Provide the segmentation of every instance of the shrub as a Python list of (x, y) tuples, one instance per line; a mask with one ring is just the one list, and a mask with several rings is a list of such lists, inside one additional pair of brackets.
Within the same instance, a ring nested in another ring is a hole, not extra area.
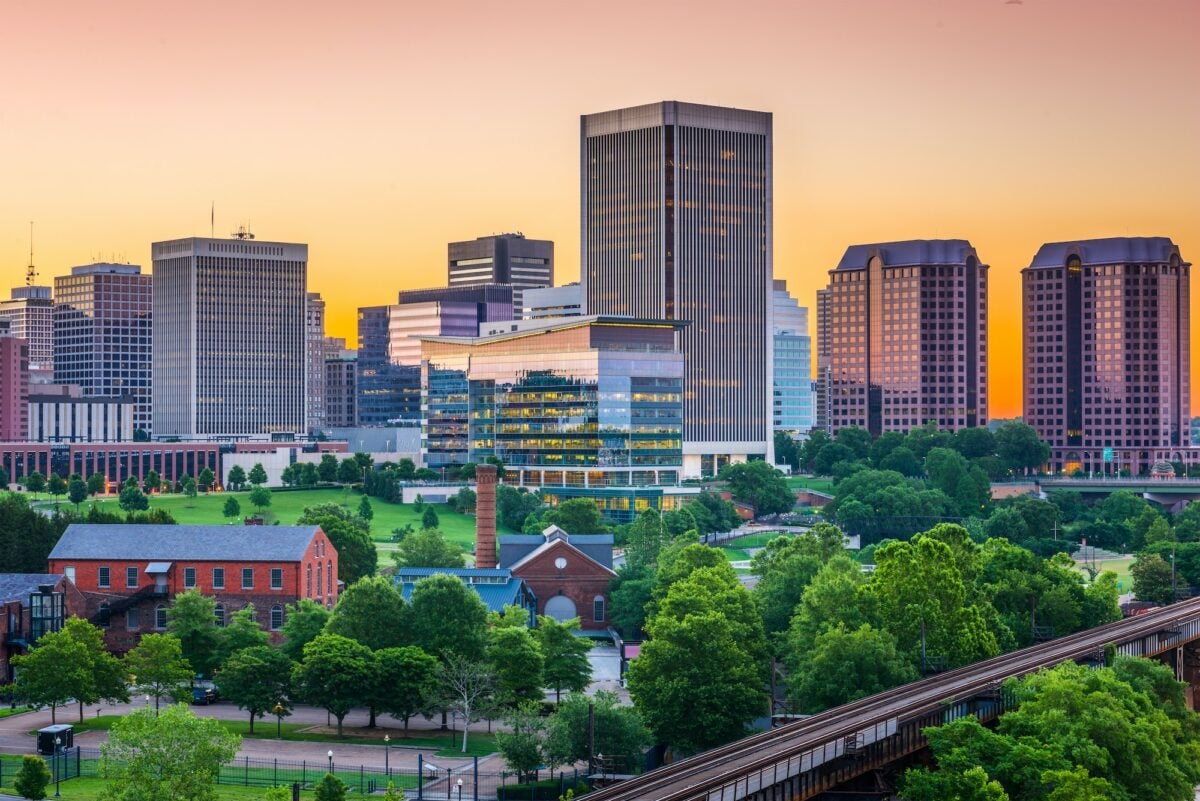
[(13, 781), (13, 787), (23, 798), (38, 800), (46, 798), (46, 789), (51, 779), (51, 774), (44, 760), (37, 756), (27, 755), (23, 757), (22, 764)]

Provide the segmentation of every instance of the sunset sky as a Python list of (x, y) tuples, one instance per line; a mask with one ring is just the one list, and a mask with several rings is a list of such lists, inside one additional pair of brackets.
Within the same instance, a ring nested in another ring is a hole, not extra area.
[(400, 288), (445, 284), (445, 242), (514, 229), (556, 242), (559, 284), (579, 277), (579, 114), (672, 98), (770, 111), (775, 115), (775, 270), (807, 306), (849, 244), (909, 238), (967, 238), (990, 266), (991, 414), (997, 418), (1020, 414), (1020, 272), (1043, 241), (1126, 235), (1170, 235), (1189, 261), (1200, 263), (1200, 7), (1198, 0), (888, 0), (509, 2), (228, 1), (184, 2), (5, 0), (0, 23), (0, 294), (21, 283), (28, 258), (28, 221), (36, 221), (36, 261), (44, 284), (73, 266), (102, 258), (150, 265), (150, 241), (208, 233), (211, 202), (220, 236), (247, 222), (259, 238), (310, 243), (310, 286), (328, 301), (330, 334), (354, 339), (356, 306), (393, 302)]

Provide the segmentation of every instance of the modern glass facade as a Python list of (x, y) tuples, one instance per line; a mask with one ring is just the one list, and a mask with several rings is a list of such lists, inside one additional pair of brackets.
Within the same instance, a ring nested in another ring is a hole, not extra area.
[[(102, 263), (72, 268), (71, 275), (56, 277), (54, 293), (54, 378), (56, 383), (79, 385), (85, 398), (109, 398), (127, 396), (134, 400), (134, 427), (152, 433), (151, 386), (152, 333), (152, 276), (141, 274), (141, 268), (135, 265)], [(123, 438), (131, 438), (133, 432), (128, 430)]]
[(811, 372), (811, 340), (808, 333), (808, 309), (800, 306), (788, 291), (784, 280), (775, 280), (773, 298), (773, 426), (776, 431), (784, 431), (795, 438), (807, 434), (814, 425), (814, 396)]
[(154, 431), (155, 437), (232, 437), (257, 434), (301, 434), (307, 430), (306, 408), (307, 340), (307, 245), (259, 241), (243, 236), (232, 239), (189, 238), (152, 244), (154, 267), (153, 315), (154, 343), (153, 373)]
[(583, 116), (581, 125), (582, 239), (582, 277), (587, 312), (689, 321), (680, 336), (685, 362), (685, 471), (691, 476), (730, 458), (767, 455), (770, 450), (772, 219), (772, 116), (766, 113), (670, 101)]
[[(683, 361), (674, 344), (677, 326), (669, 322), (581, 316), (548, 328), (471, 339), (427, 338), (422, 343), (423, 452), (427, 466), (435, 469), (498, 457), (506, 464), (507, 482), (534, 488), (570, 487), (585, 495), (594, 490), (629, 490), (678, 483), (682, 461)], [(660, 498), (661, 491), (639, 495)], [(620, 519), (616, 507), (610, 519)]]
[(850, 247), (830, 276), (828, 301), (829, 377), (829, 424), (832, 431), (848, 426), (864, 427), (874, 435), (889, 431), (903, 432), (931, 421), (948, 430), (986, 425), (987, 303), (987, 265), (980, 262), (973, 247), (966, 240), (913, 240)]
[(1022, 274), (1024, 299), (1024, 418), (1051, 447), (1051, 466), (1057, 470), (1114, 473), (1125, 469), (1136, 475), (1148, 469), (1156, 459), (1196, 464), (1200, 454), (1190, 447), (1190, 264), (1182, 260), (1178, 246), (1167, 237), (1134, 237), (1045, 244)]
[(389, 306), (360, 307), (358, 311), (357, 415), (358, 425), (373, 427), (384, 426), (417, 425), (421, 417), (421, 372), (418, 365), (400, 367), (391, 363), (388, 356), (389, 334)]

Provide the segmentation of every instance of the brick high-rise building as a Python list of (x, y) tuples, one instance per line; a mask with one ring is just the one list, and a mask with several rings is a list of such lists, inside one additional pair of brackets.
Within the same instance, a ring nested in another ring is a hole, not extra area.
[(1149, 469), (1156, 460), (1196, 464), (1200, 454), (1190, 443), (1190, 265), (1182, 259), (1178, 246), (1167, 237), (1121, 237), (1045, 244), (1022, 273), (1024, 329), (1024, 418), (1051, 447), (1051, 466), (1056, 470), (1116, 473), (1125, 469), (1136, 475)]
[(953, 430), (986, 425), (987, 305), (987, 265), (980, 262), (974, 248), (966, 240), (914, 240), (851, 246), (829, 277), (829, 424), (832, 431), (849, 426), (859, 426), (876, 435), (889, 431), (903, 432), (931, 421), (941, 428)]
[(142, 273), (140, 266), (128, 264), (96, 263), (72, 268), (70, 275), (56, 277), (54, 284), (54, 376), (56, 384), (79, 385), (83, 398), (103, 398), (130, 397), (134, 403), (134, 426), (148, 433), (152, 432), (151, 387), (153, 277)]
[(831, 294), (829, 289), (818, 289), (816, 293), (816, 322), (815, 326), (816, 352), (816, 377), (814, 381), (814, 429), (832, 433), (830, 426), (830, 403), (831, 399), (829, 390), (831, 355), (831, 329), (830, 302)]
[(773, 122), (771, 113), (669, 101), (582, 116), (581, 125), (581, 277), (587, 314), (687, 321), (678, 338), (685, 361), (683, 467), (685, 478), (716, 474), (723, 465), (757, 456), (773, 459), (771, 315), (773, 226), (772, 173)]
[[(29, 346), (26, 340), (5, 334), (6, 328), (0, 334), (0, 442), (21, 442), (27, 440), (28, 432), (29, 356)], [(15, 481), (16, 477), (10, 471), (10, 479)]]

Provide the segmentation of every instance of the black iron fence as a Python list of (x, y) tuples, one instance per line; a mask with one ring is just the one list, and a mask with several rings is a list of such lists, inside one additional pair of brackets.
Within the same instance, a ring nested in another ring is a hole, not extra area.
[[(264, 787), (301, 785), (301, 789), (310, 790), (328, 773), (332, 773), (344, 782), (353, 793), (366, 794), (382, 791), (390, 784), (411, 798), (433, 801), (490, 801), (499, 797), (516, 798), (537, 796), (526, 796), (510, 786), (521, 784), (520, 777), (510, 772), (480, 771), (477, 757), (469, 764), (443, 768), (419, 755), (417, 768), (399, 768), (345, 764), (332, 759), (309, 761), (239, 757), (221, 767), (217, 777), (217, 784)], [(52, 782), (79, 777), (103, 777), (103, 760), (100, 748), (74, 747), (58, 754), (43, 757), (51, 772)], [(13, 777), (20, 768), (24, 753), (0, 752), (0, 788), (11, 788)], [(577, 786), (581, 777), (577, 768), (554, 774), (552, 781), (565, 788)], [(542, 779), (550, 775), (543, 771)]]

